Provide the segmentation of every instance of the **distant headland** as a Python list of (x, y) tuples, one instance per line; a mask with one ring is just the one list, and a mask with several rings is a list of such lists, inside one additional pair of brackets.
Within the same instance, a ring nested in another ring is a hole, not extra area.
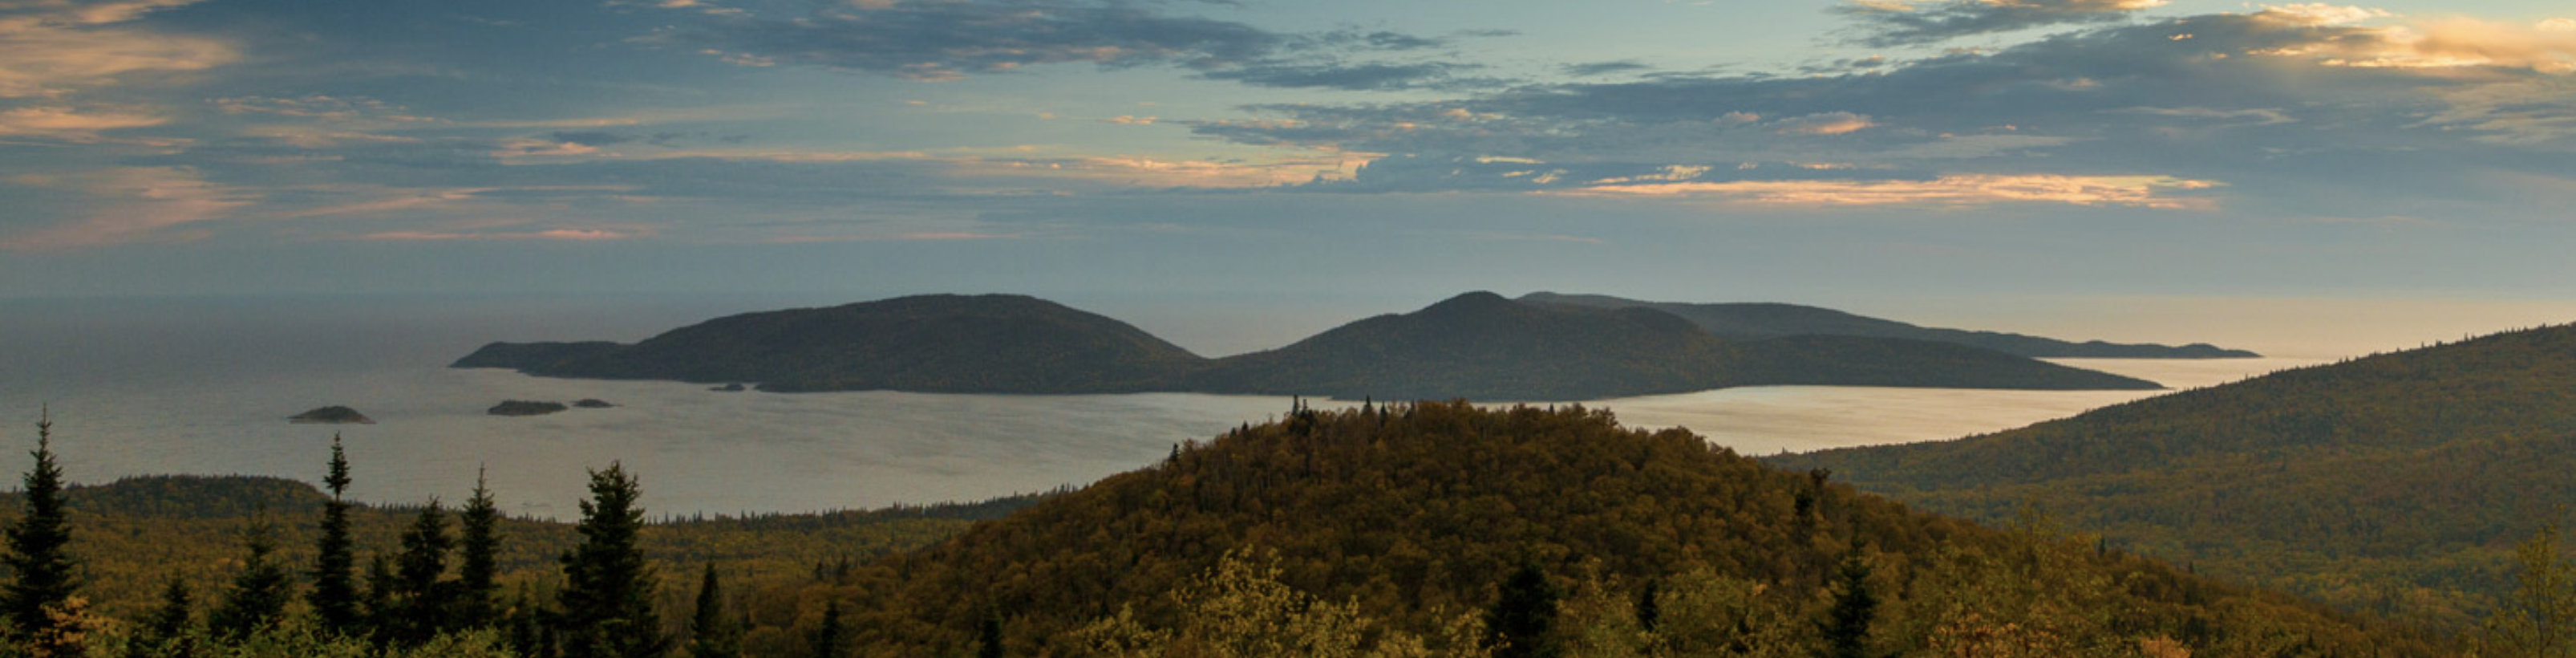
[[(1673, 393), (1756, 385), (1838, 385), (2049, 390), (2138, 390), (2161, 388), (2153, 382), (2063, 366), (1979, 345), (1918, 337), (1816, 330), (1765, 335), (1720, 332), (1679, 313), (1645, 302), (1539, 294), (1517, 300), (1476, 291), (1413, 312), (1363, 319), (1275, 350), (1212, 359), (1199, 356), (1118, 320), (1021, 295), (925, 295), (843, 305), (731, 315), (672, 330), (634, 344), (603, 342), (491, 343), (451, 364), (459, 368), (505, 368), (544, 377), (676, 381), (709, 384), (752, 382), (770, 392), (885, 390), (946, 393), (1061, 394), (1184, 392), (1329, 396), (1346, 398), (1558, 401)], [(2251, 355), (2153, 346), (2156, 358)], [(1921, 330), (1936, 338), (1958, 330)]]

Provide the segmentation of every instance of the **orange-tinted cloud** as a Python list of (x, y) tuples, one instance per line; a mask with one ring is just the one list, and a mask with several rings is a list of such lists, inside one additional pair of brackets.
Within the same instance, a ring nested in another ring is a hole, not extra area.
[(94, 143), (102, 140), (101, 132), (161, 125), (167, 121), (166, 117), (141, 111), (111, 109), (83, 110), (65, 106), (33, 106), (0, 111), (0, 137), (34, 137), (78, 143)]
[(76, 219), (18, 235), (0, 236), (0, 250), (43, 250), (99, 246), (160, 239), (188, 239), (196, 236), (172, 233), (173, 228), (224, 218), (254, 199), (247, 193), (203, 180), (194, 170), (171, 167), (132, 167), (68, 174), (19, 177), (11, 182), (72, 192), (93, 201)]
[(1826, 207), (1915, 205), (1955, 207), (2011, 203), (2054, 203), (2087, 206), (2121, 206), (2166, 209), (2205, 208), (2205, 200), (2172, 196), (2173, 192), (2214, 188), (2218, 183), (2159, 176), (1972, 175), (1955, 175), (1926, 180), (1825, 180), (1690, 182), (1596, 186), (1554, 193), (1577, 196), (1704, 199), (1768, 205)]
[(191, 4), (195, 0), (158, 0), (95, 3), (58, 1), (23, 3), (17, 9), (33, 12), (0, 17), (0, 97), (58, 97), (83, 89), (111, 84), (126, 76), (200, 71), (236, 61), (241, 55), (228, 43), (200, 37), (166, 34), (115, 26), (156, 9)]

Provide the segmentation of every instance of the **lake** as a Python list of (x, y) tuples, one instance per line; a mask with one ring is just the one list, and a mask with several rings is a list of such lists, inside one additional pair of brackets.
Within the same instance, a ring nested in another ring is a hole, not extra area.
[[(1272, 418), (1290, 408), (1288, 398), (1178, 394), (1075, 396), (942, 395), (882, 392), (800, 394), (726, 393), (691, 384), (543, 379), (494, 370), (455, 370), (443, 366), (487, 341), (602, 339), (626, 341), (725, 313), (824, 303), (787, 297), (621, 295), (573, 298), (483, 297), (0, 299), (0, 444), (17, 454), (33, 446), (39, 407), (51, 407), (56, 449), (71, 481), (96, 484), (139, 473), (258, 474), (318, 481), (333, 433), (342, 434), (354, 469), (353, 497), (372, 502), (459, 501), (482, 471), (507, 511), (562, 519), (576, 514), (588, 470), (617, 461), (640, 476), (651, 513), (676, 515), (806, 511), (978, 499), (1084, 483), (1150, 463), (1181, 441)], [(1822, 387), (1760, 387), (1596, 401), (1633, 426), (1683, 426), (1745, 454), (1941, 439), (2015, 427), (2155, 393), (2134, 391), (2054, 392)], [(2179, 388), (2210, 385), (2309, 362), (2289, 358), (2204, 361), (2067, 360), (2063, 363), (2141, 377)], [(486, 415), (483, 410), (504, 399), (568, 401), (600, 398), (620, 406), (517, 419)], [(378, 421), (373, 425), (293, 425), (285, 417), (332, 403), (352, 406)], [(0, 470), (23, 472), (23, 457)]]

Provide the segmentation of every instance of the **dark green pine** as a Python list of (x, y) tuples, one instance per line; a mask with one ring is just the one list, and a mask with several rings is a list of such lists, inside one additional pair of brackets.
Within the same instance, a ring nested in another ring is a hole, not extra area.
[(1547, 658), (1557, 654), (1548, 642), (1548, 633), (1554, 619), (1560, 594), (1535, 563), (1524, 562), (1502, 584), (1495, 604), (1487, 610), (1485, 618), (1487, 630), (1495, 646), (1495, 658)]
[(14, 637), (22, 638), (40, 637), (57, 626), (46, 609), (57, 606), (75, 594), (79, 586), (75, 563), (67, 551), (71, 533), (60, 468), (50, 450), (50, 412), (39, 419), (39, 445), (33, 453), (34, 467), (24, 476), (25, 513), (5, 530), (7, 554), (0, 561), (14, 577), (0, 588), (0, 611), (5, 613)]
[(367, 636), (355, 580), (354, 546), (348, 517), (351, 506), (343, 497), (350, 482), (349, 468), (339, 435), (335, 434), (331, 446), (331, 455), (324, 483), (333, 497), (325, 505), (316, 545), (317, 553), (312, 574), (313, 588), (306, 598), (320, 626), (328, 632), (355, 637)]
[(415, 522), (400, 535), (401, 552), (395, 559), (396, 576), (393, 605), (399, 616), (391, 638), (405, 646), (414, 646), (426, 642), (449, 628), (450, 609), (446, 602), (449, 588), (441, 587), (440, 577), (445, 573), (447, 555), (455, 543), (448, 534), (444, 513), (437, 500), (432, 499), (415, 518)]
[(502, 537), (498, 528), (499, 516), (495, 502), (487, 487), (482, 473), (478, 470), (477, 483), (472, 495), (459, 513), (459, 564), (454, 605), (455, 624), (461, 628), (485, 628), (499, 623), (497, 570), (497, 555)]
[(283, 621), (286, 605), (293, 597), (292, 575), (286, 567), (272, 559), (276, 550), (275, 529), (262, 511), (256, 516), (244, 534), (245, 557), (242, 570), (236, 574), (221, 604), (209, 613), (208, 625), (219, 637), (239, 639)]
[(662, 655), (670, 647), (654, 607), (656, 580), (639, 546), (639, 536), (643, 523), (639, 484), (614, 462), (607, 470), (591, 472), (591, 499), (579, 504), (584, 518), (575, 527), (581, 542), (561, 557), (566, 580), (560, 595), (564, 654), (573, 658), (648, 658)]
[(1844, 556), (1839, 569), (1839, 587), (1833, 604), (1820, 628), (1827, 645), (1827, 655), (1831, 658), (1867, 658), (1870, 628), (1876, 614), (1877, 598), (1870, 586), (1871, 569), (1857, 549)]
[(739, 631), (724, 614), (723, 597), (716, 567), (711, 561), (705, 568), (690, 625), (692, 637), (687, 654), (692, 658), (739, 658), (741, 652)]

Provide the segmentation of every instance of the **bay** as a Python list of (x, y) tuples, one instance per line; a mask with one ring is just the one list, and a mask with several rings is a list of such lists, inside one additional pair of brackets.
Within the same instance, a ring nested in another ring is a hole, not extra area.
[[(92, 484), (145, 473), (254, 474), (317, 481), (334, 433), (347, 443), (360, 500), (394, 503), (463, 499), (480, 473), (515, 514), (561, 519), (576, 514), (587, 472), (616, 462), (641, 476), (651, 512), (672, 515), (807, 511), (978, 499), (1080, 484), (1151, 463), (1178, 443), (1273, 418), (1290, 407), (1288, 398), (1186, 394), (1067, 396), (944, 395), (883, 392), (797, 394), (727, 393), (692, 384), (545, 379), (502, 371), (446, 369), (446, 363), (492, 340), (640, 339), (655, 332), (727, 313), (847, 301), (782, 295), (612, 295), (571, 297), (469, 297), (433, 296), (56, 299), (0, 300), (0, 447), (32, 449), (38, 413), (50, 413), (68, 478)], [(1745, 454), (1950, 438), (2047, 420), (2155, 392), (2037, 392), (1834, 387), (1760, 387), (1596, 401), (1634, 426), (1683, 426)], [(2257, 359), (2214, 361), (2067, 361), (2180, 386), (2205, 385), (2304, 362)], [(489, 416), (484, 409), (506, 399), (568, 401), (599, 398), (620, 406), (518, 418)], [(378, 421), (371, 425), (293, 425), (286, 416), (332, 403), (351, 406)]]

